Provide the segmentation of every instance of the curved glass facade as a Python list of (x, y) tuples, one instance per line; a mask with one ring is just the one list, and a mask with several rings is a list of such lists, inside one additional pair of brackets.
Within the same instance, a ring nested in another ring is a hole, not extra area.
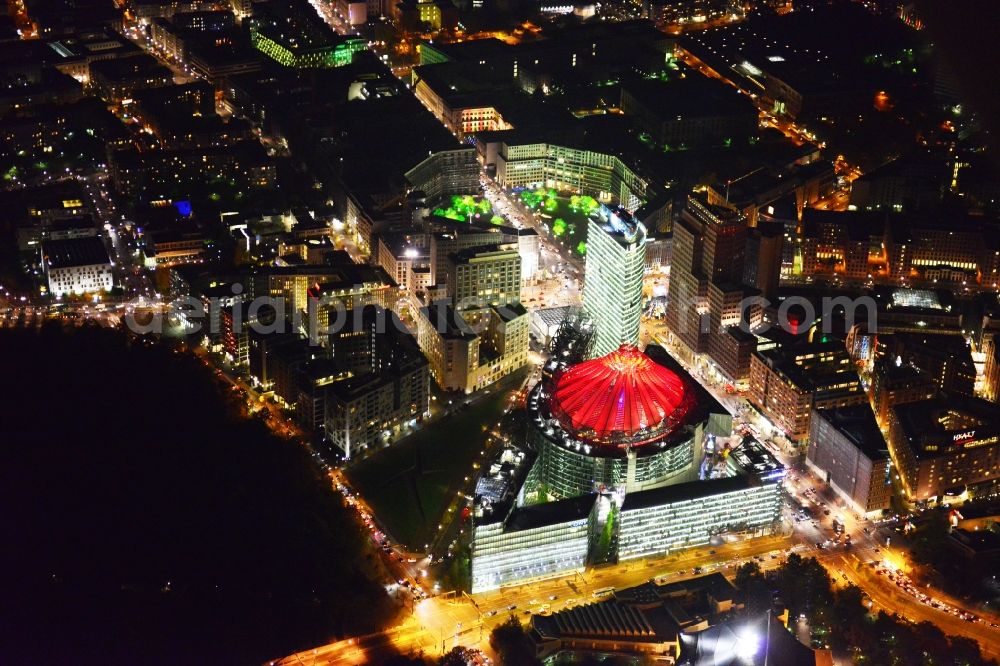
[[(538, 453), (539, 480), (547, 493), (558, 498), (567, 498), (589, 493), (602, 486), (607, 488), (627, 486), (634, 490), (662, 485), (688, 472), (694, 465), (693, 437), (680, 443), (651, 452), (644, 450), (630, 458), (623, 450), (616, 455), (601, 455), (588, 446), (569, 439), (557, 425), (547, 424), (536, 418), (530, 428), (529, 441)], [(630, 479), (630, 464), (633, 471)]]

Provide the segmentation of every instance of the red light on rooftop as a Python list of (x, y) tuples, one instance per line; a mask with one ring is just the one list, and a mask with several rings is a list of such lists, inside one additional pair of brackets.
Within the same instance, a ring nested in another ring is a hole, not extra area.
[(689, 410), (692, 402), (684, 382), (677, 374), (655, 362), (632, 345), (625, 345), (603, 357), (584, 362), (568, 369), (558, 378), (551, 405), (551, 412), (566, 431), (581, 439), (596, 443), (620, 446), (643, 444), (662, 437), (674, 429)]

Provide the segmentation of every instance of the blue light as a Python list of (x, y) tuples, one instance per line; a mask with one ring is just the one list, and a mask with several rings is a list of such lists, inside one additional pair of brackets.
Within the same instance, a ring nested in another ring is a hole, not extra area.
[(174, 202), (174, 206), (182, 217), (189, 217), (192, 211), (192, 207), (190, 201), (183, 200)]
[(786, 475), (787, 471), (784, 468), (767, 473), (761, 477), (761, 480), (767, 481), (784, 478)]

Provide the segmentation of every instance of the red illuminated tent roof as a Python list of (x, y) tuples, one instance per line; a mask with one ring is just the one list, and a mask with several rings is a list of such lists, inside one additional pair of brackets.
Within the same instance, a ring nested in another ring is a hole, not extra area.
[(557, 381), (551, 405), (551, 413), (567, 431), (582, 439), (621, 446), (645, 443), (665, 435), (681, 421), (691, 405), (683, 380), (672, 371), (658, 364), (631, 345), (623, 345), (617, 350), (603, 357), (581, 363), (566, 370)]

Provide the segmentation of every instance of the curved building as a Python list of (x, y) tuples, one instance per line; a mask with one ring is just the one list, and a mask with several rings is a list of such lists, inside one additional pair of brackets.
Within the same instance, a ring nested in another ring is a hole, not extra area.
[(732, 416), (659, 346), (651, 346), (647, 354), (625, 344), (603, 356), (570, 366), (556, 362), (546, 368), (545, 378), (528, 395), (528, 450), (499, 458), (478, 481), (472, 518), (470, 576), (473, 593), (605, 563), (659, 555), (728, 538), (749, 538), (771, 532), (780, 522), (782, 465), (750, 438), (734, 438)]
[(539, 383), (529, 397), (529, 443), (537, 452), (538, 462), (529, 481), (555, 498), (567, 498), (602, 490), (633, 491), (693, 479), (702, 446), (705, 410), (699, 408), (698, 392), (690, 378), (655, 361), (632, 345), (623, 345), (615, 351), (558, 372), (550, 381)]

